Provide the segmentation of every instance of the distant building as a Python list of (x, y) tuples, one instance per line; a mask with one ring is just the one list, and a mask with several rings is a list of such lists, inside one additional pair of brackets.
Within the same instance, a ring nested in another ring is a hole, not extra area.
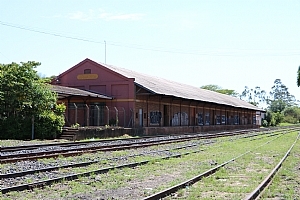
[(59, 75), (56, 79), (52, 81), (53, 87), (59, 94), (59, 100), (67, 105), (66, 116), (66, 120), (69, 125), (78, 123), (82, 126), (90, 126), (115, 125), (127, 127), (144, 128), (146, 133), (158, 132), (163, 133), (171, 133), (179, 131), (192, 132), (196, 132), (214, 130), (221, 130), (255, 128), (262, 123), (257, 113), (263, 110), (249, 103), (234, 97), (172, 81), (101, 63), (95, 62), (89, 59), (86, 59)]

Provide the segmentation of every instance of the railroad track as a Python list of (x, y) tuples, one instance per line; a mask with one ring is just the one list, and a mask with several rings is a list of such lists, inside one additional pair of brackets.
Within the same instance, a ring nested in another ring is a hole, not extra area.
[[(156, 193), (150, 196), (144, 198), (143, 200), (149, 200), (162, 199), (169, 196), (170, 195), (175, 193), (179, 190), (190, 186), (196, 183), (201, 180), (205, 177), (210, 176), (217, 172), (220, 169), (242, 157), (261, 147), (270, 143), (280, 137), (282, 135), (278, 135), (277, 137), (267, 142), (262, 145), (251, 150), (245, 152), (231, 159), (200, 174), (194, 177), (176, 185), (172, 187), (166, 189), (162, 191)], [(278, 170), (281, 166), (284, 161), (287, 157), (294, 146), (299, 139), (300, 133), (299, 133), (293, 144), (291, 146), (280, 161), (274, 168), (268, 176), (258, 185), (256, 189), (243, 199), (248, 200), (257, 199), (268, 185), (271, 183), (272, 179), (275, 175)]]
[(243, 134), (250, 131), (255, 132), (264, 131), (259, 129), (254, 129), (252, 130), (246, 130), (230, 132), (223, 132), (215, 134), (205, 134), (185, 135), (162, 137), (150, 137), (138, 139), (114, 140), (91, 142), (83, 142), (55, 144), (33, 145), (27, 146), (5, 147), (1, 147), (1, 159), (0, 163), (7, 163), (20, 161), (27, 160), (35, 160), (45, 158), (53, 158), (61, 156), (67, 157), (72, 156), (80, 155), (86, 153), (94, 153), (100, 151), (113, 151), (129, 149), (134, 148), (140, 148), (150, 146), (172, 143), (180, 142), (198, 139), (208, 139), (220, 137), (224, 137)]
[(278, 170), (279, 170), (283, 163), (289, 155), (291, 151), (295, 145), (296, 143), (299, 139), (300, 133), (299, 133), (295, 141), (294, 142), (283, 157), (280, 161), (273, 169), (270, 173), (249, 195), (244, 198), (244, 200), (251, 200), (258, 199), (260, 196), (269, 185), (271, 184), (272, 180), (276, 174)]
[[(102, 162), (106, 160), (116, 160), (124, 158), (122, 157), (112, 157), (114, 158), (98, 159), (91, 161), (68, 164), (57, 166), (41, 168), (37, 169), (33, 169), (24, 171), (20, 171), (12, 173), (10, 173), (0, 174), (0, 179), (5, 178), (13, 178), (41, 172), (52, 171), (61, 169), (66, 168), (82, 167), (91, 165), (97, 163)], [(205, 145), (213, 143), (214, 142), (209, 142), (205, 143), (191, 144), (181, 146), (174, 148), (160, 150), (154, 151), (150, 151), (146, 153), (142, 153), (128, 156), (129, 157), (135, 157), (147, 154), (154, 153), (164, 152), (168, 152), (176, 150), (184, 149), (192, 147), (196, 147), (200, 145)]]
[[(146, 164), (150, 162), (150, 160), (146, 160), (146, 161), (131, 163), (122, 165), (120, 165), (113, 167), (104, 168), (87, 172), (76, 174), (71, 174), (63, 176), (36, 182), (25, 184), (10, 187), (2, 188), (2, 193), (4, 194), (11, 191), (19, 191), (28, 189), (32, 189), (38, 187), (42, 187), (46, 185), (49, 185), (53, 183), (58, 182), (62, 180), (71, 180), (79, 178), (77, 177), (89, 176), (92, 174), (106, 173), (110, 170), (115, 169), (119, 169), (129, 167), (134, 167), (140, 165)], [(100, 161), (92, 161), (94, 162), (77, 163), (69, 165), (37, 170), (32, 170), (14, 173), (8, 174), (1, 174), (0, 176), (2, 179), (9, 178), (13, 178), (30, 174), (46, 171), (56, 170), (60, 168), (80, 167), (90, 165), (98, 162)], [(192, 153), (197, 153), (200, 151), (198, 150), (194, 151), (181, 154), (177, 154), (170, 156), (163, 157), (155, 160), (174, 158), (179, 157)], [(163, 151), (169, 151), (177, 149), (181, 149), (195, 146), (197, 145), (186, 145), (188, 146), (183, 146), (171, 149), (166, 149)], [(257, 135), (258, 134), (253, 134), (253, 137)], [(210, 142), (209, 141), (205, 144), (209, 144)], [(240, 138), (242, 138), (249, 137), (247, 136), (243, 137)], [(271, 133), (272, 134), (276, 135), (277, 134)]]
[[(17, 185), (9, 187), (2, 187), (1, 191), (3, 195), (4, 194), (12, 191), (16, 191), (29, 190), (40, 187), (44, 187), (44, 186), (59, 182), (63, 180), (72, 180), (77, 179), (81, 177), (89, 176), (97, 174), (106, 173), (110, 171), (110, 170), (126, 168), (132, 168), (140, 165), (144, 165), (150, 162), (168, 159), (173, 158), (177, 158), (186, 155), (194, 153), (198, 153), (202, 150), (196, 150), (194, 151), (188, 152), (180, 154), (179, 153), (151, 160), (146, 160), (138, 162), (134, 162), (126, 164), (103, 168), (96, 170), (89, 171), (81, 173), (71, 174), (54, 178), (34, 182), (26, 184)], [(23, 175), (22, 172), (18, 173), (3, 175), (3, 178), (8, 178), (25, 175), (27, 173), (33, 173), (31, 172), (24, 172), (24, 174)], [(78, 165), (71, 166), (73, 167), (77, 167), (81, 165), (79, 162)], [(88, 163), (83, 163), (83, 165), (88, 165)], [(53, 170), (50, 168), (45, 171)]]

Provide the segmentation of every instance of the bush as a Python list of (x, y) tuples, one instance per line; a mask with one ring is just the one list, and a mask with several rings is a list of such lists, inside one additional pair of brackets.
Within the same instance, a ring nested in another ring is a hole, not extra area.
[(38, 117), (35, 122), (35, 137), (41, 139), (52, 139), (57, 137), (57, 134), (61, 133), (62, 129), (62, 127), (65, 123), (63, 114), (65, 110), (65, 105), (61, 104), (55, 106), (57, 107), (52, 111), (46, 111), (40, 115)]
[(45, 81), (39, 77), (35, 68), (41, 64), (33, 61), (28, 62), (19, 64), (15, 63), (7, 64), (0, 64), (0, 132), (1, 130), (0, 138), (7, 139), (31, 139), (32, 119), (34, 116), (35, 138), (43, 139), (56, 137), (56, 134), (61, 131), (61, 128), (64, 123), (64, 117), (65, 105), (57, 105), (57, 95)]
[[(61, 133), (62, 127), (65, 123), (63, 114), (65, 109), (65, 105), (61, 104), (56, 106), (55, 110), (45, 111), (38, 116), (35, 116), (34, 121), (34, 138), (43, 139), (51, 139), (56, 138), (57, 134)], [(32, 118), (10, 117), (4, 119), (0, 121), (0, 131), (1, 129), (0, 139), (32, 139)]]
[(289, 116), (285, 116), (283, 121), (287, 123), (296, 124), (298, 123), (298, 119), (293, 117), (294, 116), (287, 115)]
[(262, 123), (263, 128), (264, 127), (268, 127), (268, 121), (267, 120), (263, 120)]
[(0, 121), (0, 131), (1, 129), (0, 139), (27, 139), (31, 138), (31, 119), (22, 118), (18, 117), (8, 117), (10, 118), (5, 118), (1, 120)]

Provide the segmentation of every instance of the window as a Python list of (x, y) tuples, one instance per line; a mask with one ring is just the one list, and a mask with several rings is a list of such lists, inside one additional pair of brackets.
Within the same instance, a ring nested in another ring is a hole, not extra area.
[(151, 111), (150, 114), (150, 124), (159, 124), (161, 120), (162, 116), (161, 112), (157, 111)]
[(235, 115), (234, 118), (234, 123), (235, 125), (239, 124), (239, 119), (238, 115)]
[(179, 113), (175, 113), (172, 118), (172, 126), (178, 126), (182, 125), (185, 126), (189, 124), (189, 117), (187, 113), (183, 112), (182, 113), (178, 112)]
[(216, 123), (217, 125), (221, 124), (221, 117), (222, 116), (218, 115), (216, 117)]
[(91, 74), (91, 69), (84, 69), (84, 74)]
[(210, 123), (210, 117), (209, 113), (206, 113), (205, 118), (205, 125), (209, 125)]
[[(256, 122), (256, 116), (253, 116), (253, 123), (255, 126)], [(257, 122), (257, 124), (258, 124), (258, 123)]]
[(226, 119), (225, 115), (222, 115), (222, 120), (221, 118), (222, 121), (221, 122), (222, 124), (226, 124)]
[(202, 113), (198, 113), (198, 125), (204, 125), (203, 116), (203, 114)]

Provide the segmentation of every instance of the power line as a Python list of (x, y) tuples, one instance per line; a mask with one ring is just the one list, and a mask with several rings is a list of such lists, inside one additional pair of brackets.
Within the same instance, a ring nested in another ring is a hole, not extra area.
[(93, 43), (104, 44), (106, 50), (106, 45), (128, 48), (140, 50), (168, 53), (185, 54), (193, 55), (208, 56), (233, 56), (237, 57), (252, 56), (296, 56), (300, 55), (300, 53), (289, 53), (281, 54), (283, 53), (277, 54), (272, 53), (270, 54), (260, 53), (256, 55), (254, 55), (250, 53), (244, 52), (246, 53), (245, 55), (239, 54), (242, 51), (227, 53), (221, 53), (217, 52), (203, 53), (193, 51), (175, 50), (165, 50), (160, 47), (151, 47), (153, 48), (146, 47), (141, 46), (143, 45), (138, 45), (128, 44), (130, 45), (121, 44), (118, 42), (114, 42), (100, 41), (89, 39), (79, 37), (75, 37), (61, 34), (57, 33), (53, 33), (36, 29), (37, 28), (31, 28), (19, 25), (12, 24), (1, 21), (0, 20), (0, 25), (24, 30), (42, 34), (69, 39), (80, 41)]
[[(177, 51), (163, 50), (157, 49), (160, 47), (156, 47), (156, 49), (143, 47), (136, 47), (137, 45), (132, 46), (132, 45), (117, 44), (117, 42), (102, 42), (89, 39), (87, 39), (76, 37), (68, 36), (60, 34), (54, 33), (52, 33), (35, 29), (22, 26), (18, 25), (11, 24), (4, 22), (0, 21), (0, 23), (1, 25), (10, 27), (24, 30), (39, 33), (64, 38), (77, 40), (87, 42), (104, 44), (105, 45), (117, 46), (122, 47), (135, 49), (142, 50), (154, 51), (158, 52), (173, 53), (192, 54), (199, 55), (207, 55), (209, 54), (204, 54), (194, 53), (182, 51)], [(139, 44), (138, 46), (140, 46)]]
[(33, 32), (49, 35), (70, 39), (82, 41), (87, 42), (97, 43), (104, 44), (104, 42), (96, 41), (82, 38), (69, 36), (64, 35), (60, 34), (52, 33), (44, 31), (34, 29), (26, 27), (21, 27), (23, 26), (9, 24), (4, 22), (0, 21), (0, 24), (6, 26), (20, 29)]

